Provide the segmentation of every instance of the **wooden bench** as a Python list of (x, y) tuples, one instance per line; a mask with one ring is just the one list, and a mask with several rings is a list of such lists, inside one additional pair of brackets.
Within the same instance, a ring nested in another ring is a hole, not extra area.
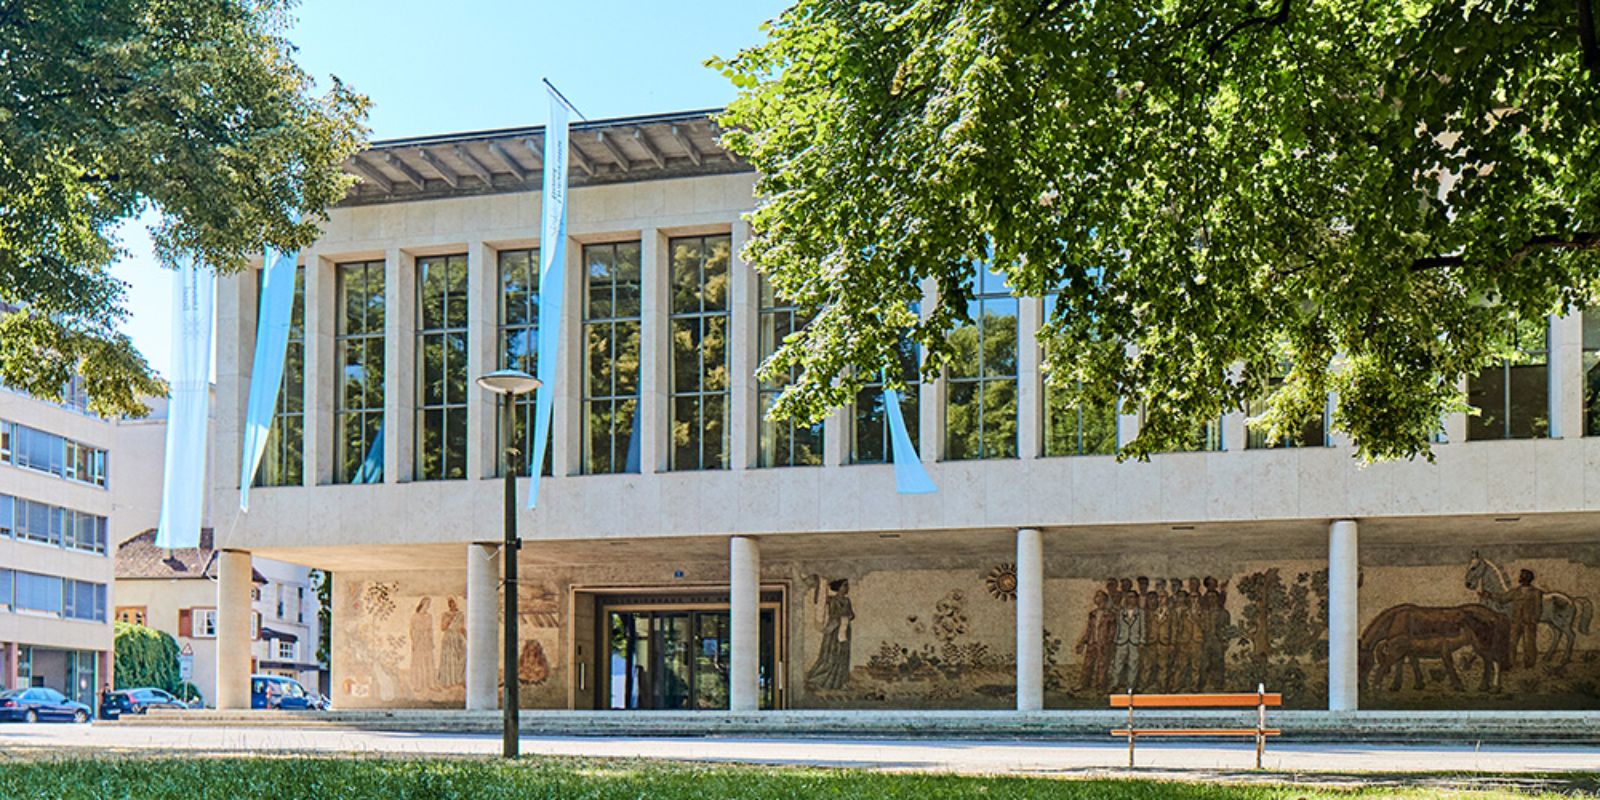
[[(1282, 695), (1278, 693), (1267, 693), (1261, 684), (1256, 693), (1172, 694), (1137, 694), (1131, 692), (1109, 695), (1110, 708), (1127, 708), (1127, 728), (1111, 730), (1111, 735), (1126, 737), (1128, 744), (1128, 767), (1133, 768), (1136, 741), (1140, 737), (1248, 737), (1256, 741), (1256, 768), (1260, 770), (1267, 737), (1281, 735), (1281, 730), (1266, 727), (1266, 708), (1282, 706)], [(1134, 712), (1136, 708), (1155, 709), (1253, 708), (1257, 710), (1255, 727), (1228, 728), (1224, 727), (1202, 728), (1136, 728)]]

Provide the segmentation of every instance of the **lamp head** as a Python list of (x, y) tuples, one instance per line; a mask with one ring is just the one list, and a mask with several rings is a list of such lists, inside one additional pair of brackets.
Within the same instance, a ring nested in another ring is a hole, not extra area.
[(541, 387), (541, 381), (526, 372), (514, 369), (501, 369), (478, 377), (475, 382), (485, 390), (498, 394), (513, 396), (525, 394)]

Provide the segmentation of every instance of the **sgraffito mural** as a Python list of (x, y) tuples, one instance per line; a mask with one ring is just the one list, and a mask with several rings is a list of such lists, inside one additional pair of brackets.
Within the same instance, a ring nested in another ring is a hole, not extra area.
[(1600, 708), (1600, 653), (1594, 640), (1594, 592), (1600, 588), (1600, 570), (1567, 558), (1517, 558), (1483, 548), (1454, 564), (1370, 566), (1363, 568), (1362, 620), (1359, 654), (1363, 708), (1517, 708)]
[[(333, 640), (335, 703), (344, 707), (460, 708), (464, 705), (467, 643), (464, 573), (401, 572), (381, 574), (339, 574), (335, 575), (337, 632)], [(531, 707), (565, 706), (567, 689), (556, 678), (560, 649), (561, 602), (555, 586), (533, 579), (522, 584), (519, 596), (520, 647), (517, 660), (520, 698)]]

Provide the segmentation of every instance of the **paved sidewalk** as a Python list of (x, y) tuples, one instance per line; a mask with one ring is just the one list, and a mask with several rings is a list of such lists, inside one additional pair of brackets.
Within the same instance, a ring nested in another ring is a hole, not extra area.
[[(1111, 774), (1124, 771), (1126, 746), (1116, 740), (1063, 742), (978, 740), (766, 739), (751, 737), (662, 738), (644, 737), (523, 737), (523, 753), (568, 756), (638, 758), (996, 774)], [(456, 733), (413, 733), (327, 728), (314, 729), (231, 727), (0, 724), (0, 757), (48, 757), (57, 755), (156, 754), (291, 754), (496, 755), (501, 750), (498, 736)], [(1600, 747), (1314, 744), (1275, 743), (1268, 746), (1265, 769), (1280, 775), (1376, 773), (1523, 772), (1600, 772)], [(1253, 745), (1166, 742), (1142, 746), (1138, 752), (1139, 773), (1249, 773)]]

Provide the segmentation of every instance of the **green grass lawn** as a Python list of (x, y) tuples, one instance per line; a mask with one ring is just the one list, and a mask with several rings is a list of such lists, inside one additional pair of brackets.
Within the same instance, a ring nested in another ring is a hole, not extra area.
[(1334, 798), (1403, 798), (1419, 800), (1569, 797), (1573, 794), (1528, 794), (1499, 789), (1373, 788), (1342, 790), (1283, 784), (1247, 784), (896, 774), (821, 769), (708, 766), (647, 762), (530, 758), (513, 765), (487, 759), (183, 758), (44, 759), (0, 762), (0, 799), (13, 800), (28, 798), (174, 798), (180, 800), (225, 800), (309, 798), (328, 800), (347, 798), (491, 800), (495, 798), (643, 798), (665, 800), (680, 798), (899, 798), (922, 800), (949, 798), (1096, 800), (1250, 798), (1260, 800)]

